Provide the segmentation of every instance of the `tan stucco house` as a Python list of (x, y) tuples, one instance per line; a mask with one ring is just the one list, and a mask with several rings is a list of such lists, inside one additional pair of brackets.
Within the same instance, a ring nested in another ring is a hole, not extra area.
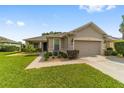
[(89, 22), (91, 23), (88, 23), (84, 25), (69, 32), (60, 33), (56, 34), (44, 35), (36, 37), (25, 39), (24, 39), (27, 45), (28, 43), (32, 44), (33, 44), (33, 46), (37, 48), (41, 48), (43, 52), (44, 51), (52, 51), (50, 52), (57, 51), (61, 51), (66, 52), (68, 50), (75, 50), (73, 49), (79, 50), (79, 56), (81, 57), (86, 56), (103, 55), (105, 50), (106, 50), (107, 47), (113, 47), (113, 40), (117, 39), (115, 38), (114, 38), (108, 35), (100, 28), (95, 24), (93, 22)]

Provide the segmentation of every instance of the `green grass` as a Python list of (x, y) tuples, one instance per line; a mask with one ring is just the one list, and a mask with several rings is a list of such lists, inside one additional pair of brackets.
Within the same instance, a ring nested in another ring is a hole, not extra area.
[(19, 87), (23, 88), (28, 87), (32, 88), (34, 87), (38, 88), (39, 87), (48, 87), (46, 88), (53, 87), (59, 87), (66, 88), (68, 87), (73, 88), (71, 87), (78, 88), (82, 87), (85, 88), (96, 88), (101, 87), (99, 88), (105, 87), (103, 88), (110, 87), (124, 87), (124, 85), (121, 83), (108, 76), (86, 64), (79, 64), (60, 66), (46, 68), (34, 69), (28, 70), (24, 70), (27, 65), (36, 57), (34, 56), (13, 56), (9, 57), (5, 55), (10, 54), (6, 52), (6, 53), (1, 52), (0, 55), (0, 87)]

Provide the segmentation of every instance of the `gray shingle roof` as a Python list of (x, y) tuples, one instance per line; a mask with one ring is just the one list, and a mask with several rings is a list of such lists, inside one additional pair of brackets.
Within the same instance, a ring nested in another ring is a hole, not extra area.
[(47, 38), (52, 37), (56, 37), (61, 38), (65, 36), (67, 34), (65, 33), (60, 33), (56, 34), (44, 35), (35, 37), (24, 39), (24, 41), (47, 41)]
[(119, 38), (108, 35), (107, 38), (107, 40), (121, 40), (121, 38)]
[(46, 35), (42, 35), (44, 36), (40, 36), (29, 38), (23, 40), (27, 41), (46, 41), (47, 39), (46, 40)]

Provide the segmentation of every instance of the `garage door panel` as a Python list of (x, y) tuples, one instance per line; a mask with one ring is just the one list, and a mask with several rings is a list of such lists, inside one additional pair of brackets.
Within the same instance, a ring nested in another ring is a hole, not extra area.
[(101, 46), (100, 48), (101, 45), (101, 42), (97, 41), (99, 42), (95, 41), (75, 41), (75, 49), (79, 50), (79, 57), (92, 56), (101, 54), (100, 53)]

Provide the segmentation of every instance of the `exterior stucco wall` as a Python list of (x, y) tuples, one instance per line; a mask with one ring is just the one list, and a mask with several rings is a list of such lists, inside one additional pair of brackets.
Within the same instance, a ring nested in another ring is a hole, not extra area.
[(66, 52), (68, 48), (68, 38), (66, 37), (64, 38), (62, 38), (61, 41), (61, 51)]
[(114, 46), (114, 42), (110, 41), (107, 41), (106, 44), (106, 48), (110, 48), (110, 47), (114, 49), (115, 49)]
[(64, 51), (64, 38), (62, 38), (61, 41), (61, 51)]
[(75, 37), (71, 36), (68, 36), (68, 40), (67, 38), (68, 42), (68, 48), (66, 49), (70, 50), (73, 50), (73, 38)]
[(79, 37), (77, 38), (82, 37), (94, 37), (99, 39), (103, 39), (103, 35), (101, 33), (97, 33), (99, 32), (91, 27), (87, 27), (87, 28), (80, 30), (76, 32), (75, 33), (75, 37)]
[(101, 47), (100, 52), (101, 50), (101, 55), (105, 54), (104, 53), (105, 47), (104, 41), (103, 34), (100, 33), (95, 29), (91, 27), (87, 27), (87, 28), (79, 30), (80, 31), (75, 32), (75, 34), (74, 38), (85, 37), (91, 37), (95, 38), (102, 39), (101, 43)]
[[(59, 38), (60, 42), (59, 40), (60, 48), (59, 46), (60, 51), (66, 52), (65, 51), (67, 50), (68, 46), (68, 39), (66, 38)], [(49, 38), (48, 41), (48, 51), (52, 51), (50, 52), (54, 51), (54, 39), (56, 38)]]
[(65, 52), (68, 48), (68, 38), (66, 38), (68, 37), (64, 38), (64, 50)]
[(106, 46), (105, 48), (106, 44), (106, 43), (103, 42), (105, 41), (101, 41), (101, 48), (100, 52), (101, 50), (101, 55), (104, 55), (104, 51), (106, 50)]
[(48, 38), (48, 51), (52, 52), (53, 50), (53, 41), (54, 43), (53, 38)]

